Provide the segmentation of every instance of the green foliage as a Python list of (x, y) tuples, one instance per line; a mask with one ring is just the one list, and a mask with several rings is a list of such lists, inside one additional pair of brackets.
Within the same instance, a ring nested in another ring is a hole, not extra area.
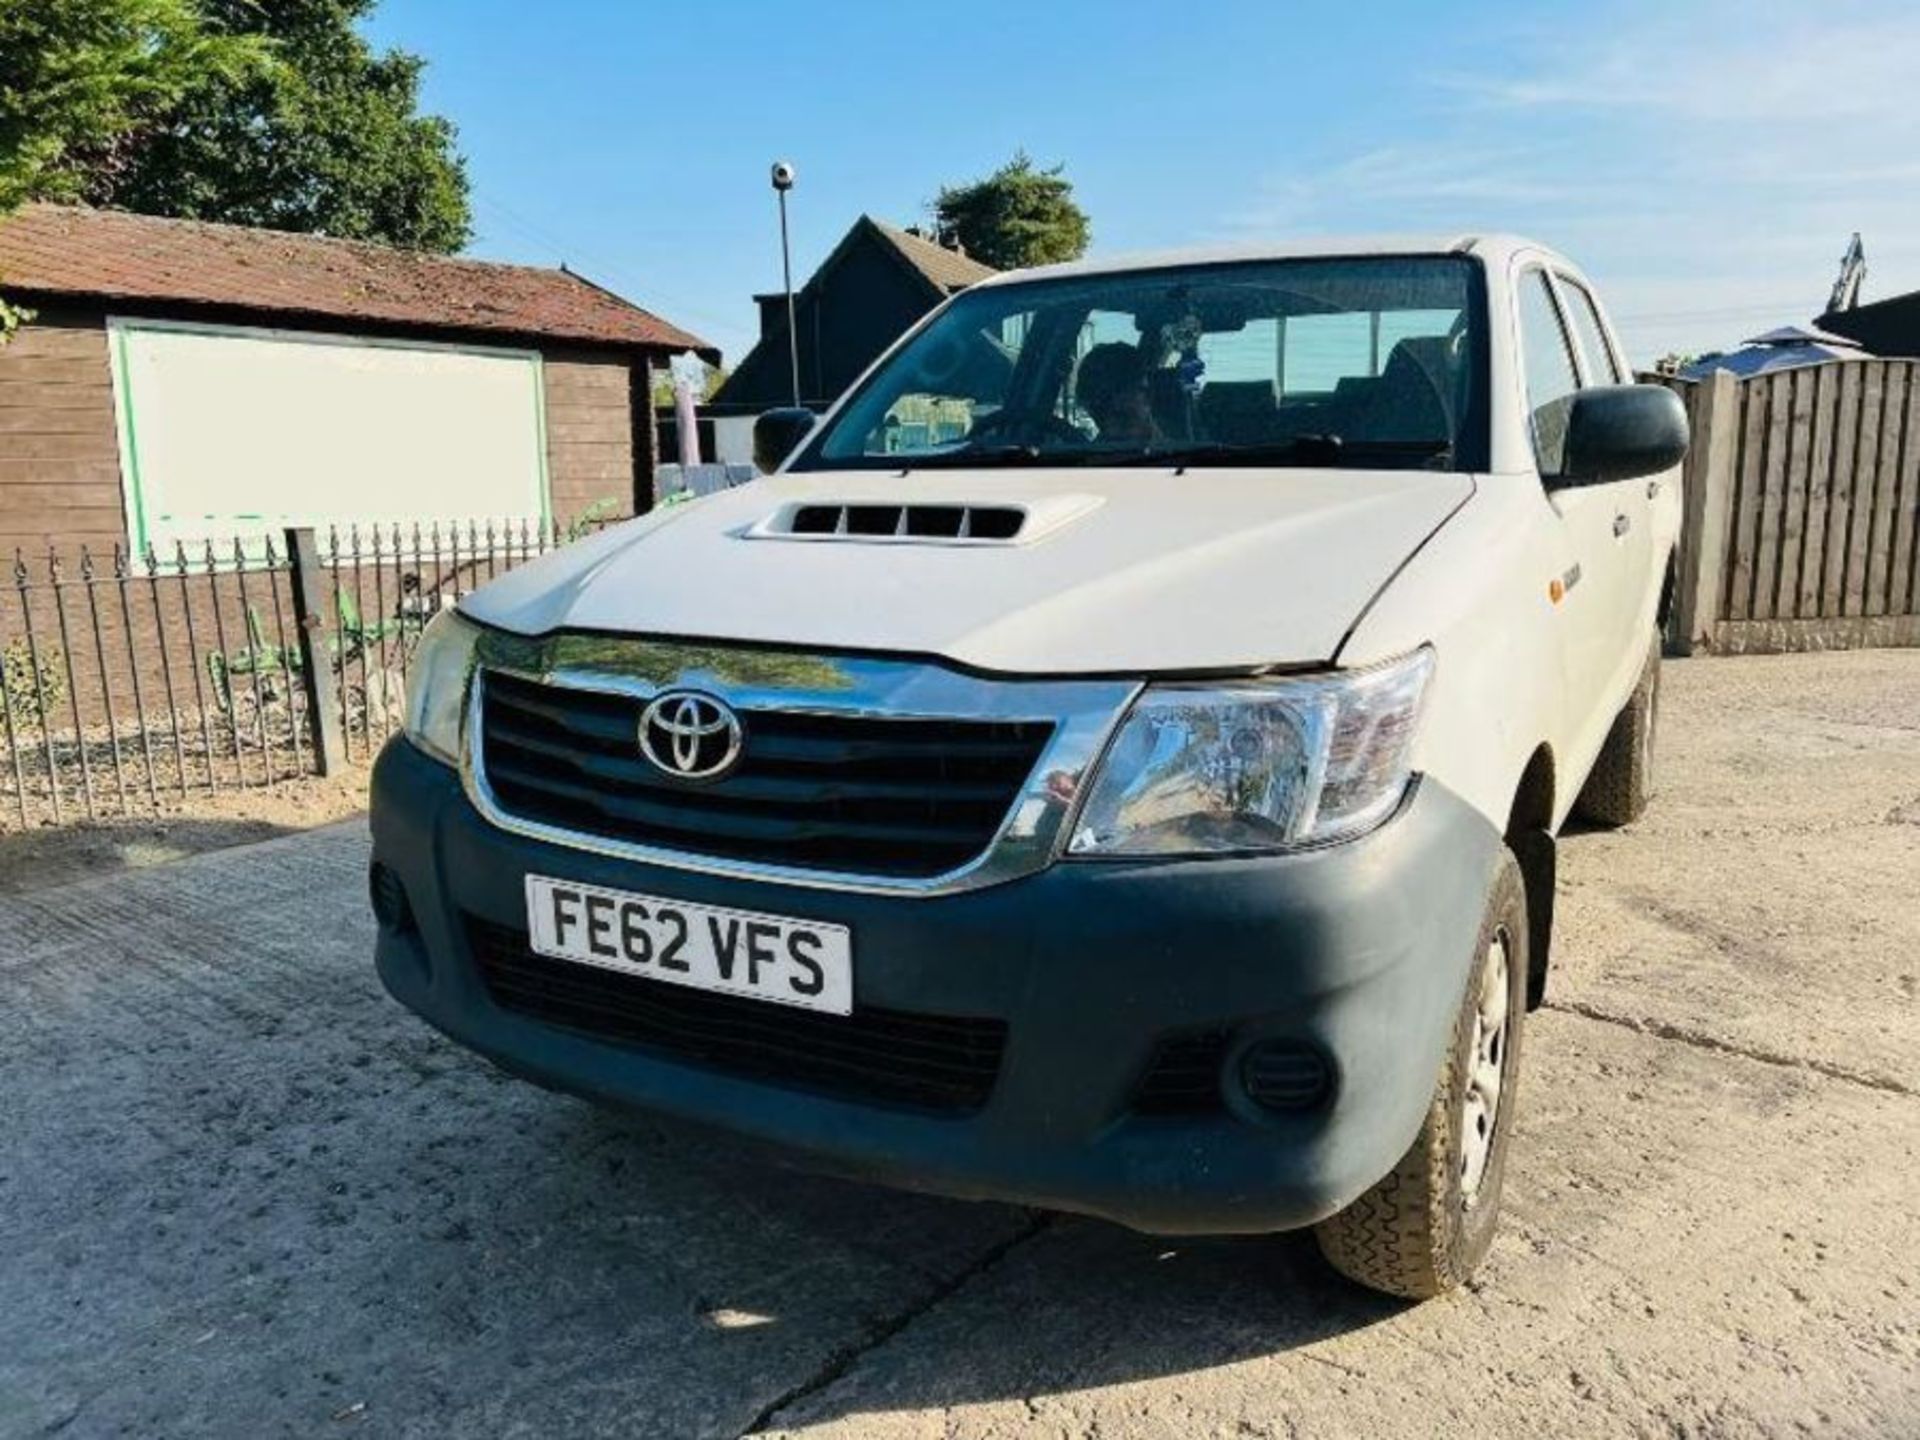
[(0, 211), (31, 199), (80, 200), (125, 162), (130, 140), (174, 110), (189, 93), (215, 83), (235, 83), (271, 65), (259, 38), (210, 31), (192, 0), (0, 0)]
[[(303, 670), (303, 656), (297, 645), (281, 646), (270, 640), (258, 610), (250, 604), (246, 610), (247, 644), (229, 653), (210, 649), (204, 658), (217, 705), (225, 712), (233, 712), (235, 677), (297, 675)], [(335, 605), (338, 618), (337, 633), (324, 637), (331, 670), (344, 675), (351, 662), (367, 655), (386, 641), (400, 646), (424, 626), (423, 618), (399, 617), (367, 622), (354, 596), (343, 586), (335, 590)]]
[(254, 606), (248, 605), (246, 611), (248, 644), (231, 654), (210, 650), (205, 659), (216, 703), (223, 712), (231, 713), (233, 709), (233, 676), (295, 674), (301, 666), (300, 651), (295, 647), (280, 647), (267, 637), (260, 615)]
[(1064, 177), (1062, 165), (1040, 170), (1023, 150), (986, 178), (940, 189), (933, 205), (936, 227), (943, 244), (958, 242), (971, 257), (1001, 269), (1060, 262), (1079, 258), (1087, 249), (1091, 236), (1089, 218), (1073, 199), (1071, 182)]
[(374, 9), (376, 0), (199, 0), (211, 28), (224, 35), (262, 37), (280, 62), (267, 71), (224, 77), (195, 89), (165, 124), (146, 135), (104, 198), (126, 209), (379, 241), (428, 251), (453, 252), (466, 243), (471, 227), (467, 177), (449, 120), (416, 112), (423, 59), (395, 49), (377, 53), (354, 27)]
[(471, 231), (467, 176), (447, 119), (416, 113), (422, 59), (398, 50), (376, 52), (354, 27), (374, 9), (375, 0), (0, 0), (0, 209), (33, 198), (77, 200), (143, 212), (374, 240), (431, 251), (457, 251)]
[(611, 497), (601, 497), (587, 506), (568, 523), (564, 531), (564, 543), (572, 543), (605, 527), (616, 515), (619, 509), (619, 502)]
[(0, 295), (0, 347), (4, 347), (21, 325), (31, 322), (37, 313), (30, 309), (13, 305)]
[[(650, 387), (651, 401), (656, 409), (671, 409), (675, 403), (674, 389), (675, 377), (670, 367), (652, 370)], [(712, 398), (731, 373), (727, 368), (708, 365), (702, 362), (700, 380), (695, 386), (696, 403), (704, 403)]]
[(12, 640), (0, 653), (0, 669), (4, 670), (4, 686), (0, 688), (0, 720), (17, 728), (36, 725), (44, 730), (50, 717), (66, 697), (66, 684), (60, 665), (60, 655), (50, 647), (41, 647), (37, 656), (24, 635)]

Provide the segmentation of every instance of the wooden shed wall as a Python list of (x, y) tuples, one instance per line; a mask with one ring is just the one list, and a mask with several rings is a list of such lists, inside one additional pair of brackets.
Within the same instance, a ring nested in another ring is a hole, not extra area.
[(15, 548), (43, 551), (54, 540), (107, 548), (124, 538), (117, 438), (105, 327), (100, 317), (42, 307), (38, 318), (0, 350), (0, 554), (10, 563)]
[[(555, 517), (563, 525), (589, 512), (623, 516), (633, 513), (636, 494), (651, 496), (652, 463), (644, 430), (651, 418), (644, 365), (601, 352), (550, 349), (543, 356), (550, 497)], [(633, 387), (638, 384), (642, 404), (635, 408)]]
[[(102, 555), (126, 539), (114, 403), (104, 311), (39, 305), (37, 318), (0, 349), (0, 552), (9, 562), (16, 548), (43, 555), (51, 544), (71, 557), (83, 544)], [(556, 345), (542, 348), (549, 487), (554, 518), (563, 526), (590, 512), (613, 517), (628, 515), (651, 495), (654, 445), (646, 359), (640, 352)], [(221, 316), (225, 323), (261, 323), (259, 317)]]

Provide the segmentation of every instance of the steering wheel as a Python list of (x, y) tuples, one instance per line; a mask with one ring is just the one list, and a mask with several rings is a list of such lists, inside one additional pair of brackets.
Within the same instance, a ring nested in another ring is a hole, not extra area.
[(1000, 410), (976, 423), (970, 435), (970, 439), (979, 440), (1005, 435), (1011, 443), (1038, 443), (1045, 441), (1070, 445), (1084, 445), (1088, 438), (1081, 430), (1057, 415), (1050, 413), (1037, 417)]

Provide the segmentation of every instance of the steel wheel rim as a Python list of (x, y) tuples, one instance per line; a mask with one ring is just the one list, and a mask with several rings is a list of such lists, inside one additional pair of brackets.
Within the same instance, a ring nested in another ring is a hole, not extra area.
[(1460, 1186), (1464, 1206), (1470, 1209), (1476, 1202), (1484, 1184), (1500, 1120), (1505, 1061), (1510, 1040), (1510, 955), (1506, 931), (1498, 930), (1490, 940), (1480, 970), (1474, 1008), (1473, 1029), (1460, 1116), (1461, 1154)]

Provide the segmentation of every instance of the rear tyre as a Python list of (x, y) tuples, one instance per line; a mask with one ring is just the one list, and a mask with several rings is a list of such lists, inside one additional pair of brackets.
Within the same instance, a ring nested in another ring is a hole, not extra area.
[(1526, 901), (1520, 868), (1510, 852), (1504, 853), (1490, 895), (1452, 1042), (1418, 1137), (1396, 1167), (1348, 1207), (1315, 1227), (1315, 1237), (1325, 1258), (1345, 1276), (1375, 1290), (1414, 1300), (1441, 1294), (1468, 1279), (1485, 1255), (1495, 1231), (1515, 1106), (1528, 969)]
[(1641, 675), (1628, 702), (1616, 718), (1599, 757), (1575, 803), (1575, 814), (1585, 821), (1610, 828), (1629, 824), (1644, 815), (1652, 792), (1661, 660), (1660, 637), (1655, 633)]

